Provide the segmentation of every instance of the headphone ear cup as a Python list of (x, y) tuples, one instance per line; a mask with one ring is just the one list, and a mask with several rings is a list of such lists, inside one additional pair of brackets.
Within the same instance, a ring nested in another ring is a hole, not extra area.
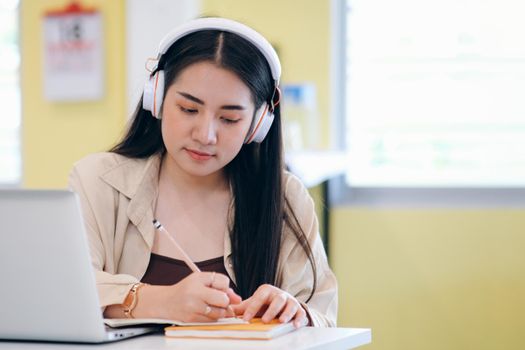
[(163, 100), (164, 86), (164, 74), (163, 70), (159, 70), (152, 76), (147, 80), (144, 86), (143, 99), (143, 109), (150, 111), (153, 116), (158, 119), (161, 119), (161, 108)]
[(262, 120), (260, 128), (257, 130), (255, 135), (254, 136), (253, 141), (257, 143), (261, 143), (264, 139), (268, 133), (272, 124), (274, 119), (274, 115), (272, 112), (268, 111), (264, 117), (263, 115), (263, 120)]
[(266, 136), (272, 124), (274, 119), (274, 115), (272, 111), (270, 111), (268, 103), (266, 106), (263, 106), (263, 113), (261, 113), (259, 118), (255, 121), (254, 126), (252, 131), (247, 138), (245, 142), (247, 144), (252, 142), (261, 143)]

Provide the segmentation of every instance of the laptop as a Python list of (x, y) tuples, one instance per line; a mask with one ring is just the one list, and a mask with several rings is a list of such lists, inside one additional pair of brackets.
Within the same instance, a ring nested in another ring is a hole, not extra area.
[(0, 190), (0, 339), (95, 343), (109, 342), (148, 333), (159, 330), (159, 325), (140, 326), (128, 328), (108, 328), (104, 323), (89, 254), (89, 250), (78, 198), (75, 193), (65, 190)]

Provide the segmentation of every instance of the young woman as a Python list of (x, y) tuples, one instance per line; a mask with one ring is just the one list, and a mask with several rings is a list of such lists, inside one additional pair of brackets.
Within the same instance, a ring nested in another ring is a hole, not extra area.
[[(106, 317), (148, 317), (194, 321), (208, 321), (235, 314), (249, 320), (258, 315), (266, 322), (277, 317), (282, 322), (293, 321), (295, 325), (335, 326), (337, 309), (337, 283), (329, 267), (319, 234), (312, 199), (297, 178), (284, 170), (278, 84), (281, 67), (275, 51), (260, 34), (240, 23), (220, 18), (204, 18), (191, 21), (169, 33), (161, 43), (157, 62), (126, 135), (109, 152), (91, 155), (76, 164), (70, 176), (70, 187), (80, 196), (101, 303)], [(170, 234), (203, 272), (192, 272), (183, 261), (183, 257), (166, 234)], [(169, 233), (157, 231), (151, 222), (158, 219)]]

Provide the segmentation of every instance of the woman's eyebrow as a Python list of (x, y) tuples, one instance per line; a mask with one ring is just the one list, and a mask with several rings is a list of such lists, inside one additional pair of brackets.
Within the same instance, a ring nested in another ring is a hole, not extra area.
[[(177, 91), (177, 93), (183, 97), (201, 105), (205, 105), (205, 102), (198, 98), (188, 93)], [(226, 110), (246, 110), (246, 107), (241, 105), (224, 105), (219, 108)]]
[(190, 100), (199, 104), (203, 105), (205, 104), (204, 101), (203, 101), (196, 97), (190, 94), (184, 92), (178, 91), (177, 92), (178, 94)]
[(246, 107), (239, 105), (223, 105), (222, 107), (221, 105), (221, 109), (228, 110), (246, 110)]

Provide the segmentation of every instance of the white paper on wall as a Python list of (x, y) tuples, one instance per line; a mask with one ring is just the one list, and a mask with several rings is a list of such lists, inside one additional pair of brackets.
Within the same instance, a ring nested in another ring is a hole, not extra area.
[(91, 10), (81, 10), (77, 7), (69, 8), (63, 11), (56, 11), (48, 13), (44, 18), (43, 28), (44, 38), (44, 97), (50, 101), (74, 101), (97, 100), (102, 98), (104, 93), (103, 68), (103, 44), (102, 21), (100, 12)]

